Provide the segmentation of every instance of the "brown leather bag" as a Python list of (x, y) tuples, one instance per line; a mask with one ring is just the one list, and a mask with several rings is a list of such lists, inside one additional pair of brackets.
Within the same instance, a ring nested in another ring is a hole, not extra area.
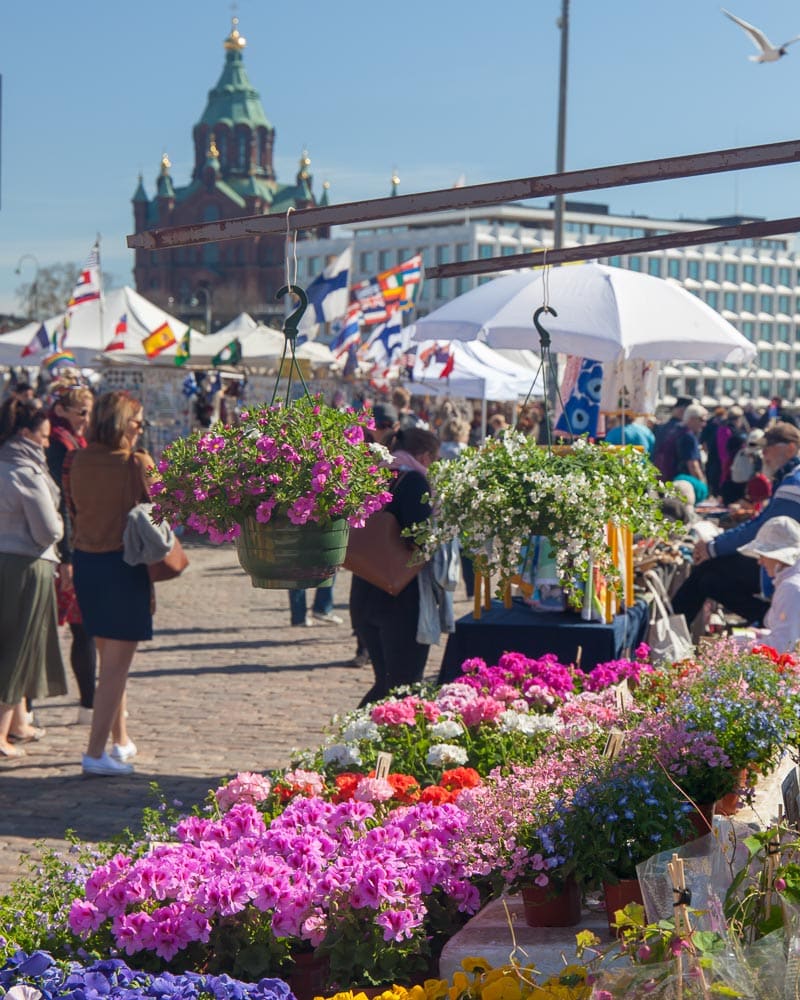
[(415, 552), (414, 547), (402, 537), (399, 522), (390, 511), (381, 510), (372, 514), (367, 520), (363, 528), (350, 528), (349, 538), (344, 567), (390, 595), (397, 596), (418, 574), (424, 565), (424, 561), (409, 564)]
[(189, 564), (189, 560), (177, 536), (176, 536), (171, 550), (162, 560), (148, 565), (150, 580), (155, 583), (170, 580), (179, 576)]

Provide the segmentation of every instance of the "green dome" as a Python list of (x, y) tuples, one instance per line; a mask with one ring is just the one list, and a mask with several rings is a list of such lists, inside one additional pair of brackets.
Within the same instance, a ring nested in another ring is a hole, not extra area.
[(246, 43), (237, 30), (238, 18), (233, 18), (233, 29), (223, 45), (226, 51), (225, 65), (216, 87), (209, 92), (207, 105), (198, 124), (208, 126), (212, 128), (223, 122), (230, 125), (246, 124), (252, 128), (263, 127), (271, 130), (272, 127), (265, 115), (258, 92), (252, 87), (244, 67), (242, 53)]

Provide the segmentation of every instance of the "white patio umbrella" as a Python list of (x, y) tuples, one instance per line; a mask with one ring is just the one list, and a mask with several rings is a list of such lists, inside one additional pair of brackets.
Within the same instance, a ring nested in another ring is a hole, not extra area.
[(632, 357), (654, 361), (696, 360), (745, 364), (755, 357), (755, 347), (715, 310), (674, 283), (642, 273), (591, 263), (535, 271), (522, 271), (490, 281), (462, 295), (417, 321), (414, 340), (482, 340), (494, 348), (526, 348), (538, 351), (539, 338), (532, 320), (533, 314), (546, 300), (558, 315), (542, 314), (540, 323), (551, 335), (551, 350), (601, 361)]

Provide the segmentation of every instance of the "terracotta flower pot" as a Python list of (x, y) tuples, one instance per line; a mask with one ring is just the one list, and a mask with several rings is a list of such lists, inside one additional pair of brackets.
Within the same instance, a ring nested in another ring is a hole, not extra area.
[(606, 912), (609, 928), (612, 934), (616, 934), (615, 919), (615, 913), (631, 903), (638, 903), (644, 906), (644, 901), (640, 884), (637, 879), (621, 879), (617, 884), (603, 883)]
[(310, 522), (303, 525), (295, 525), (286, 518), (278, 518), (262, 524), (253, 517), (244, 521), (240, 535), (236, 542), (239, 561), (243, 568), (250, 576), (254, 587), (269, 589), (298, 589), (315, 588), (331, 577), (343, 563), (347, 546), (349, 527), (345, 519), (339, 519), (326, 526)]
[(693, 837), (699, 837), (704, 836), (711, 831), (713, 822), (713, 817), (715, 810), (715, 802), (698, 803), (697, 808), (687, 815), (691, 823), (694, 831)]
[(563, 884), (558, 886), (551, 884), (543, 887), (532, 885), (521, 889), (526, 924), (531, 927), (562, 927), (575, 926), (581, 919), (581, 892), (574, 878), (570, 877)]
[(725, 795), (715, 803), (715, 808), (714, 810), (717, 815), (732, 816), (738, 811), (742, 804), (740, 794), (740, 789), (746, 786), (748, 782), (748, 774), (747, 770), (740, 770), (736, 775), (736, 788), (731, 792)]

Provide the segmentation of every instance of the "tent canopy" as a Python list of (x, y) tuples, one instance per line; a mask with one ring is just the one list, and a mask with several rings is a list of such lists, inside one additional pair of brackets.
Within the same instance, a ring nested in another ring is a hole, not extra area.
[[(446, 395), (474, 399), (505, 401), (517, 400), (531, 392), (535, 395), (541, 395), (541, 384), (532, 386), (534, 374), (531, 369), (511, 361), (481, 342), (431, 341), (419, 344), (413, 372), (413, 379), (408, 385), (409, 391), (416, 395)], [(451, 373), (444, 378), (429, 374), (423, 359), (427, 350), (438, 345), (441, 350), (445, 348), (452, 353), (453, 365)]]

